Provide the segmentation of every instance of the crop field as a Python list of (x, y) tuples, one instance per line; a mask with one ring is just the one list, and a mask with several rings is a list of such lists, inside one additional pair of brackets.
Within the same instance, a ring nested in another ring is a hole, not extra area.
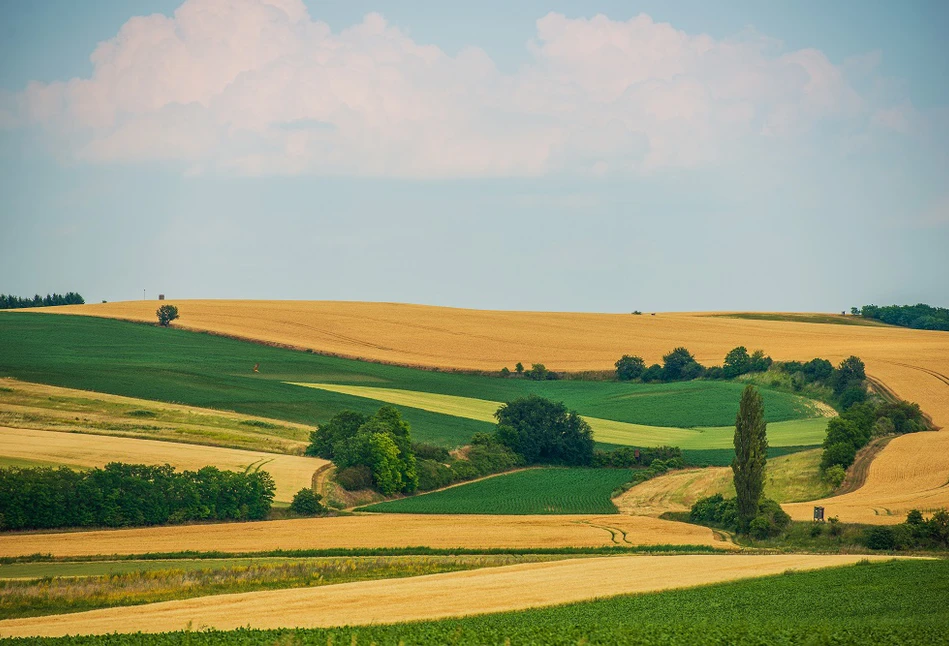
[[(649, 385), (582, 381), (532, 381), (524, 379), (505, 379), (419, 370), (327, 357), (202, 334), (88, 317), (68, 317), (18, 312), (0, 312), (0, 375), (58, 386), (185, 404), (314, 425), (347, 408), (369, 414), (379, 407), (379, 400), (321, 389), (299, 387), (286, 382), (332, 384), (355, 386), (378, 385), (389, 389), (496, 402), (507, 401), (532, 392), (561, 401), (582, 414), (601, 419), (601, 442), (629, 442), (629, 428), (618, 423), (673, 427), (727, 426), (733, 424), (742, 384), (723, 382)], [(484, 409), (472, 418), (414, 407), (403, 410), (416, 439), (454, 447), (466, 443), (474, 432), (492, 430)], [(816, 405), (799, 397), (765, 389), (764, 394), (768, 422), (804, 425), (790, 433), (798, 439), (791, 444), (803, 444), (820, 422)], [(669, 430), (666, 443), (677, 439), (676, 434), (696, 438), (701, 432)]]
[(603, 514), (618, 513), (611, 499), (611, 494), (617, 487), (631, 480), (632, 472), (624, 469), (542, 468), (525, 470), (492, 477), (430, 493), (376, 504), (366, 507), (366, 511), (397, 513), (443, 514)]
[(312, 426), (259, 417), (147, 400), (19, 381), (11, 378), (0, 378), (0, 426), (133, 437), (262, 451), (272, 453), (303, 454)]
[[(643, 446), (674, 445), (684, 449), (699, 450), (729, 448), (733, 447), (734, 426), (679, 428), (642, 425), (587, 416), (583, 416), (593, 429), (595, 441), (616, 445)], [(296, 383), (300, 386), (371, 399), (380, 402), (426, 410), (438, 413), (488, 422), (494, 420), (494, 412), (504, 403), (450, 395), (368, 386)], [(774, 446), (804, 446), (821, 444), (825, 435), (827, 419), (822, 416), (769, 423), (769, 443)], [(635, 408), (635, 400), (627, 396), (628, 407)], [(788, 397), (784, 393), (772, 393)], [(675, 397), (674, 391), (667, 394)]]
[(110, 462), (119, 462), (145, 464), (170, 464), (180, 470), (197, 470), (205, 466), (215, 466), (222, 469), (241, 472), (249, 469), (267, 471), (276, 483), (275, 500), (289, 502), (299, 489), (311, 487), (314, 471), (329, 462), (318, 458), (277, 454), (131, 438), (0, 427), (0, 456), (33, 460), (73, 467), (101, 467)]
[[(734, 497), (733, 471), (728, 467), (713, 467), (709, 468), (681, 470), (665, 474), (636, 485), (613, 501), (622, 513), (640, 515), (658, 516), (668, 511), (688, 511), (695, 502), (701, 498), (717, 494)], [(819, 467), (821, 452), (819, 448), (771, 459), (767, 462), (765, 476), (765, 495), (781, 503), (821, 498), (829, 493), (829, 486), (820, 478)]]
[[(777, 574), (790, 570), (801, 571), (857, 563), (862, 557), (849, 555), (685, 555), (668, 557), (634, 556), (588, 558), (516, 565), (407, 578), (370, 581), (304, 589), (276, 590), (161, 602), (133, 608), (111, 608), (45, 618), (12, 619), (0, 622), (0, 636), (91, 634), (140, 631), (147, 633), (210, 628), (229, 630), (238, 628), (321, 627), (390, 623), (513, 610), (575, 602), (603, 596), (651, 592)], [(868, 557), (879, 562), (887, 557)]]
[[(853, 353), (865, 361), (868, 374), (904, 399), (917, 402), (938, 427), (949, 427), (949, 333), (880, 326), (843, 325), (802, 321), (725, 318), (718, 313), (640, 315), (484, 311), (382, 303), (237, 301), (178, 301), (182, 326), (320, 351), (397, 363), (454, 368), (495, 370), (516, 363), (542, 362), (551, 370), (609, 370), (621, 354), (639, 354), (650, 364), (671, 348), (679, 345), (689, 348), (701, 363), (718, 364), (726, 352), (737, 345), (762, 349), (777, 360), (804, 360), (818, 356), (837, 362)], [(839, 510), (841, 519), (857, 522), (896, 523), (908, 509), (944, 506), (949, 502), (949, 453), (943, 433), (927, 433), (898, 439), (887, 446), (874, 460), (874, 470), (863, 489), (825, 503)], [(111, 304), (62, 307), (47, 311), (152, 321), (157, 302), (130, 302)], [(468, 393), (447, 393), (497, 400), (493, 397)], [(791, 507), (792, 514), (802, 515), (805, 506)], [(322, 383), (332, 382), (327, 379), (297, 379)], [(421, 391), (439, 392), (430, 388), (408, 388)], [(915, 458), (926, 456), (922, 467)]]
[(507, 549), (552, 548), (593, 548), (618, 546), (695, 545), (729, 550), (736, 547), (708, 528), (653, 518), (616, 515), (604, 516), (582, 515), (501, 516), (469, 515), (373, 514), (321, 518), (74, 532), (7, 534), (0, 535), (0, 557), (20, 557), (39, 554), (67, 557), (114, 555), (166, 554), (184, 552), (221, 552), (226, 554), (294, 550), (428, 547), (434, 548)]
[(117, 561), (70, 563), (17, 563), (0, 566), (0, 619), (68, 613), (99, 608), (134, 605), (217, 594), (330, 585), (358, 581), (415, 576), (526, 563), (546, 562), (568, 558), (561, 555), (501, 555), (446, 556), (436, 555), (366, 557), (187, 559), (152, 561)]

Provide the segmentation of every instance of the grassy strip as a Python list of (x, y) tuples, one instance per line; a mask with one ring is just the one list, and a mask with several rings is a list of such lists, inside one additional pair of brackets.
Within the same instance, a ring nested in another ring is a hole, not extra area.
[[(336, 358), (278, 348), (210, 335), (92, 317), (4, 312), (0, 314), (0, 375), (13, 376), (22, 380), (224, 410), (308, 424), (320, 423), (346, 408), (369, 414), (379, 407), (378, 402), (366, 398), (290, 385), (283, 382), (370, 385), (494, 401), (509, 401), (532, 392), (560, 402), (584, 415), (628, 423), (668, 427), (724, 426), (733, 424), (742, 383), (700, 381), (669, 384), (638, 384), (596, 381), (533, 381), (526, 379), (506, 379), (420, 370)], [(450, 446), (466, 443), (474, 432), (491, 430), (491, 423), (407, 407), (405, 417), (411, 423), (415, 439)], [(811, 417), (813, 408), (801, 397), (765, 389), (763, 393), (769, 423)], [(142, 426), (154, 425), (151, 419), (141, 418)], [(254, 364), (260, 364), (260, 373), (253, 373)]]
[(379, 503), (365, 507), (363, 511), (398, 513), (463, 514), (616, 514), (617, 510), (611, 499), (612, 492), (632, 478), (634, 472), (628, 469), (542, 468), (504, 474), (430, 493)]
[(543, 609), (428, 622), (332, 629), (170, 633), (155, 635), (122, 635), (10, 641), (13, 643), (80, 645), (88, 644), (157, 646), (184, 642), (197, 646), (238, 643), (248, 646), (268, 644), (449, 644), (537, 644), (720, 645), (802, 644), (827, 645), (901, 644), (906, 646), (946, 644), (949, 633), (949, 617), (944, 602), (949, 596), (949, 561), (901, 561), (860, 565), (809, 572), (791, 572), (771, 577), (649, 594), (626, 596)]
[(834, 314), (783, 313), (736, 313), (732, 314), (713, 314), (709, 317), (754, 320), (795, 322), (861, 326), (890, 327), (886, 324), (875, 320), (852, 315)]
[(726, 550), (704, 545), (664, 545), (531, 548), (434, 548), (423, 546), (396, 548), (337, 548), (298, 550), (274, 550), (255, 552), (186, 551), (176, 552), (68, 557), (58, 557), (47, 554), (38, 554), (0, 558), (0, 566), (22, 563), (78, 563), (97, 562), (107, 559), (111, 561), (137, 561), (191, 559), (223, 559), (268, 557), (287, 558), (338, 557), (422, 556), (537, 555), (622, 555), (645, 554), (657, 555), (688, 554), (730, 554), (733, 550)]
[(99, 608), (134, 605), (202, 596), (263, 590), (318, 586), (375, 579), (408, 577), (447, 572), (562, 559), (567, 557), (546, 555), (480, 555), (476, 556), (430, 556), (300, 559), (264, 562), (188, 562), (172, 567), (150, 567), (148, 563), (124, 563), (136, 569), (97, 575), (56, 575), (56, 569), (75, 570), (63, 564), (44, 564), (48, 576), (29, 580), (0, 580), (0, 619), (79, 612)]

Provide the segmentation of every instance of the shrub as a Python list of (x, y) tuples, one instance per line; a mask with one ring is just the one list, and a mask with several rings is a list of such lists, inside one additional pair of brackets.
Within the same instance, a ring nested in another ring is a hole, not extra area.
[(325, 507), (321, 504), (322, 496), (309, 488), (303, 488), (295, 494), (291, 503), (290, 508), (293, 512), (300, 515), (309, 516), (317, 515), (325, 512)]
[(167, 304), (159, 307), (156, 313), (160, 325), (166, 327), (170, 325), (171, 321), (175, 320), (179, 318), (179, 313), (177, 307), (173, 305)]
[(889, 527), (877, 526), (879, 527), (872, 527), (867, 529), (864, 536), (864, 542), (869, 549), (880, 550), (893, 550), (896, 546), (895, 534), (893, 528)]
[(827, 483), (834, 489), (836, 489), (841, 486), (846, 476), (846, 471), (841, 465), (837, 464), (830, 467), (825, 471), (824, 476)]
[(372, 488), (373, 483), (371, 468), (365, 465), (357, 465), (345, 468), (336, 472), (335, 479), (343, 488), (349, 491), (354, 491)]
[(615, 364), (618, 380), (627, 381), (639, 378), (646, 369), (644, 360), (638, 356), (623, 355)]
[(446, 448), (426, 443), (412, 443), (412, 450), (418, 459), (422, 459), (445, 463), (450, 460), (450, 453)]

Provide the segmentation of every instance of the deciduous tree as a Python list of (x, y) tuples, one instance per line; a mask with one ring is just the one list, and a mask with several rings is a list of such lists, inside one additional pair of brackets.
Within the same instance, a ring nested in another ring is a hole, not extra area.
[(739, 532), (747, 532), (751, 521), (758, 513), (759, 503), (762, 499), (767, 449), (766, 424), (764, 420), (764, 410), (761, 396), (753, 386), (749, 385), (743, 391), (737, 417), (734, 437), (735, 457), (732, 463), (737, 500)]

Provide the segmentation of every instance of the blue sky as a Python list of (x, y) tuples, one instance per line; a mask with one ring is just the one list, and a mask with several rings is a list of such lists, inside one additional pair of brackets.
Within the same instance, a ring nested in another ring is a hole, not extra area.
[(580, 311), (749, 310), (834, 311), (868, 303), (949, 302), (949, 53), (943, 40), (949, 12), (944, 3), (577, 2), (385, 3), (273, 0), (103, 1), (90, 6), (51, 1), (0, 6), (0, 226), (5, 250), (0, 259), (0, 292), (20, 294), (78, 291), (90, 301), (151, 297), (382, 300), (483, 308)]

